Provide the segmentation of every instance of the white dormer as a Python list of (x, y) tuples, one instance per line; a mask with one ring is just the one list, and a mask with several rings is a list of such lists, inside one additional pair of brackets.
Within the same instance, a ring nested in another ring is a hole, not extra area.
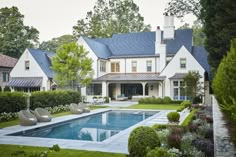
[(163, 38), (166, 39), (174, 39), (174, 33), (175, 29), (174, 22), (174, 16), (172, 15), (165, 15), (164, 18), (164, 29)]

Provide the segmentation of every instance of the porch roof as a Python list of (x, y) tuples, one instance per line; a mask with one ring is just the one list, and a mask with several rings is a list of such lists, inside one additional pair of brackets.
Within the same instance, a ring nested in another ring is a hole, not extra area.
[(96, 79), (95, 82), (96, 80), (99, 81), (156, 81), (163, 80), (167, 77), (163, 76), (159, 76), (159, 73), (116, 73), (112, 74), (107, 74)]
[(171, 77), (168, 79), (182, 79), (188, 74), (186, 73), (176, 73)]
[(41, 77), (15, 77), (11, 78), (11, 79), (8, 84), (8, 86), (13, 87), (39, 87), (43, 84), (42, 83), (43, 78)]

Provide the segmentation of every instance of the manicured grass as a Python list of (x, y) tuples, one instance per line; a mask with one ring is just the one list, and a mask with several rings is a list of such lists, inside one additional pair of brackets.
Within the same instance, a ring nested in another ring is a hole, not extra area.
[(181, 108), (182, 107), (178, 104), (135, 104), (137, 105), (133, 105), (126, 108), (133, 109), (150, 109), (165, 110), (176, 110)]
[[(55, 157), (53, 156), (60, 157), (125, 157), (125, 154), (106, 153), (102, 152), (89, 151), (77, 150), (76, 150), (62, 149), (58, 152), (54, 152), (56, 151), (49, 152), (48, 157)], [(47, 149), (49, 148), (41, 147), (21, 146), (13, 145), (12, 145), (0, 145), (0, 153), (2, 157), (11, 157), (11, 154), (17, 151), (23, 151), (27, 153), (27, 156), (32, 155), (33, 155), (34, 152), (38, 153), (49, 150)]]
[[(5, 122), (0, 122), (0, 129), (3, 128), (12, 126), (17, 125), (19, 124), (19, 120), (17, 120), (19, 119)], [(58, 117), (72, 114), (69, 112), (62, 112), (60, 113), (53, 114), (53, 117)], [(89, 106), (91, 110), (94, 110), (100, 108), (106, 108), (109, 106), (97, 106), (93, 105), (95, 106)]]

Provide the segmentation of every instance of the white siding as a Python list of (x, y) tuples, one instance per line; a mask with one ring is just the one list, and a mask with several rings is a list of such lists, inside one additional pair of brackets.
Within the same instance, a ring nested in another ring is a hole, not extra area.
[[(12, 70), (10, 74), (11, 77), (43, 77), (42, 88), (44, 87), (46, 91), (50, 89), (50, 86), (48, 86), (48, 79), (44, 72), (43, 71), (34, 58), (28, 50), (26, 49), (19, 59), (18, 61)], [(25, 70), (25, 61), (29, 61), (29, 70)]]
[[(170, 62), (161, 73), (161, 76), (166, 76), (165, 85), (165, 96), (169, 96), (172, 97), (172, 91), (171, 84), (169, 78), (173, 76), (176, 73), (188, 73), (188, 71), (193, 71), (191, 70), (198, 71), (199, 71), (199, 73), (202, 77), (200, 81), (203, 82), (204, 80), (203, 78), (205, 70), (202, 67), (197, 61), (191, 54), (183, 45)], [(180, 68), (180, 58), (186, 58), (186, 68)]]

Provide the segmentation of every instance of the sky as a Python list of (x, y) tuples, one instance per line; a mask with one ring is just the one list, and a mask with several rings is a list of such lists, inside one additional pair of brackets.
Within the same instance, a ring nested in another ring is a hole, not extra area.
[[(84, 19), (87, 12), (93, 10), (94, 3), (98, 0), (0, 0), (0, 8), (5, 7), (10, 7), (14, 6), (18, 7), (19, 11), (24, 15), (24, 24), (28, 26), (32, 26), (36, 28), (40, 32), (39, 37), (39, 42), (51, 40), (52, 38), (67, 34), (72, 34), (72, 27), (76, 24), (79, 19)], [(164, 10), (170, 0), (133, 0), (139, 7), (139, 12), (144, 18), (144, 24), (151, 24), (152, 30), (155, 30), (157, 25), (163, 27), (164, 20), (163, 16)], [(175, 27), (177, 28), (185, 23), (189, 23), (192, 24), (195, 19), (192, 15), (184, 17), (184, 22), (176, 18), (175, 19)]]

